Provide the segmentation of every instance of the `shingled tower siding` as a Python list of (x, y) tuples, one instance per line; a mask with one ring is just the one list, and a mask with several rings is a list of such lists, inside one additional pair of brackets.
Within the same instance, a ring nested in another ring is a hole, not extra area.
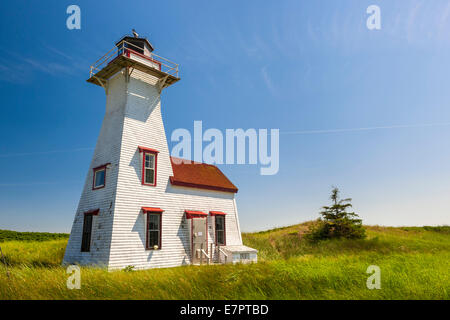
[[(73, 224), (72, 229), (64, 257), (64, 264), (75, 263), (86, 265), (93, 264), (103, 266), (109, 266), (110, 246), (112, 236), (113, 218), (115, 204), (120, 153), (124, 120), (124, 112), (127, 98), (126, 91), (126, 85), (121, 76), (110, 79), (109, 88), (109, 93), (106, 99), (106, 110), (103, 122), (86, 179), (81, 197)], [(90, 252), (81, 252), (81, 248), (84, 214), (94, 209), (99, 209), (98, 215), (93, 216), (90, 248)], [(93, 190), (93, 168), (103, 165), (110, 163), (106, 170), (106, 183), (105, 187), (97, 190)]]
[[(156, 87), (156, 78), (138, 70), (134, 70), (127, 82), (124, 69), (109, 80), (106, 113), (73, 226), (63, 263), (98, 264), (103, 265), (110, 269), (117, 269), (133, 266), (137, 269), (178, 266), (191, 263), (191, 248), (190, 219), (185, 219), (185, 210), (198, 210), (206, 213), (217, 210), (225, 212), (226, 245), (242, 245), (234, 192), (206, 189), (175, 185), (170, 182), (170, 177), (174, 175), (161, 114), (160, 95)], [(142, 213), (141, 207), (155, 207), (163, 209), (162, 218), (161, 249), (157, 250), (146, 250), (146, 215)], [(156, 186), (142, 185), (142, 155), (139, 151), (139, 146), (157, 150), (157, 177)], [(93, 219), (90, 252), (80, 252), (84, 212), (99, 208), (99, 212)], [(92, 190), (93, 168), (110, 162), (106, 175), (106, 187), (98, 190)], [(208, 245), (215, 242), (214, 217), (208, 215)]]

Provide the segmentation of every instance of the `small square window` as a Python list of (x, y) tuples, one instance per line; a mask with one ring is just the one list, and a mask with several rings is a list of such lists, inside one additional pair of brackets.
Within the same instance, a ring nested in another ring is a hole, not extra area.
[(240, 256), (240, 260), (249, 260), (250, 258), (250, 254), (248, 253), (241, 253)]
[(94, 170), (93, 183), (93, 189), (99, 189), (105, 187), (106, 179), (106, 165), (104, 166), (99, 167), (92, 169)]

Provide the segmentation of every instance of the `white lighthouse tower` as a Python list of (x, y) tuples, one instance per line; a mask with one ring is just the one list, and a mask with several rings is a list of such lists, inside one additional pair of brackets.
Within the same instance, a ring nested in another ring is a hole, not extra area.
[(179, 80), (178, 65), (153, 53), (154, 48), (146, 38), (141, 38), (134, 32), (134, 36), (125, 36), (115, 44), (114, 48), (97, 61), (91, 68), (88, 82), (104, 87), (106, 95), (106, 111), (75, 218), (64, 258), (64, 264), (96, 265), (116, 269), (132, 266), (137, 269), (177, 266), (187, 264), (246, 262), (256, 261), (256, 250), (243, 246), (240, 230), (235, 197), (238, 190), (216, 166), (177, 159), (170, 157), (161, 115), (161, 104), (160, 95), (163, 90)]

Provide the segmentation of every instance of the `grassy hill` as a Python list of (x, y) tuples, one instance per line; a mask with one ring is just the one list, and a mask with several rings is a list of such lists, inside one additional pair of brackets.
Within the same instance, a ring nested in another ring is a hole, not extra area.
[[(313, 243), (304, 240), (303, 235), (309, 223), (243, 235), (244, 243), (259, 250), (259, 263), (250, 265), (227, 265), (195, 266), (127, 272), (123, 271), (108, 272), (102, 269), (82, 268), (81, 280), (82, 290), (67, 290), (66, 285), (67, 277), (66, 270), (60, 266), (67, 239), (44, 241), (7, 241), (0, 244), (5, 256), (5, 263), (0, 263), (0, 299), (449, 299), (450, 281), (450, 227), (415, 227), (403, 228), (381, 227), (367, 227), (368, 238), (364, 240), (336, 240)], [(366, 282), (369, 275), (366, 271), (369, 265), (378, 265), (381, 270), (381, 290), (367, 290)], [(6, 271), (6, 265), (9, 271), (9, 278)]]

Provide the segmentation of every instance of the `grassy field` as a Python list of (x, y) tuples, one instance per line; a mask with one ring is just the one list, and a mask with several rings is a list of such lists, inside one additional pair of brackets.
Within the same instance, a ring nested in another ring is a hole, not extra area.
[[(67, 276), (65, 268), (60, 267), (67, 239), (43, 241), (8, 241), (0, 243), (6, 263), (0, 264), (0, 299), (449, 299), (450, 281), (450, 227), (414, 227), (408, 228), (368, 227), (368, 238), (364, 240), (341, 240), (325, 241), (314, 244), (302, 239), (308, 223), (299, 225), (243, 235), (244, 243), (259, 250), (259, 263), (250, 265), (235, 265), (191, 266), (130, 272), (122, 271), (108, 272), (102, 269), (82, 268), (81, 279), (82, 286), (80, 290), (69, 290), (66, 286)], [(381, 267), (381, 290), (369, 290), (366, 286), (367, 276), (366, 271), (369, 264)]]

